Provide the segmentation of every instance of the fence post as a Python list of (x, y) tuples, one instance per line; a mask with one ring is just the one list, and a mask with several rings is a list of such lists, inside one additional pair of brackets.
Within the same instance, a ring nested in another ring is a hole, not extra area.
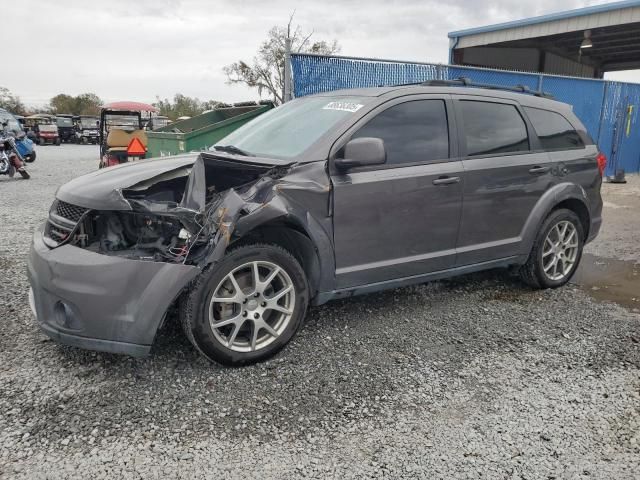
[(284, 70), (284, 81), (283, 102), (287, 102), (292, 99), (291, 84), (291, 41), (288, 36), (285, 40), (285, 47)]
[(544, 75), (539, 75), (538, 82), (538, 90), (539, 92), (543, 92), (543, 87)]
[(597, 136), (596, 141), (598, 148), (600, 148), (600, 140), (604, 119), (605, 121), (605, 111), (607, 104), (607, 100), (609, 88), (609, 81), (605, 81), (604, 84), (603, 94), (603, 98), (601, 104)]

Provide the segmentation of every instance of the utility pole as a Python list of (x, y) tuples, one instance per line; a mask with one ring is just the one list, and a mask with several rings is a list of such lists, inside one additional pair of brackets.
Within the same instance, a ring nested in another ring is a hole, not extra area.
[(284, 70), (284, 80), (283, 103), (292, 100), (291, 83), (291, 40), (289, 34), (285, 40), (285, 47)]

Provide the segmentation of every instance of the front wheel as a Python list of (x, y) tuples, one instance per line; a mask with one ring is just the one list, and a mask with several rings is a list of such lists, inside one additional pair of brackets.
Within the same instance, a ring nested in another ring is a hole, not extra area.
[(521, 267), (520, 274), (524, 282), (535, 288), (557, 288), (567, 283), (576, 271), (580, 261), (584, 244), (584, 231), (581, 221), (573, 211), (566, 209), (560, 209), (552, 212), (544, 222), (535, 240), (533, 248), (526, 264)]
[(36, 153), (34, 150), (33, 152), (24, 156), (24, 158), (25, 162), (30, 163), (34, 162), (36, 159)]
[(44, 146), (46, 142), (44, 138), (40, 138), (39, 140), (39, 144), (40, 146)]
[(305, 316), (309, 298), (307, 281), (304, 271), (296, 259), (287, 251), (277, 246), (257, 244), (240, 247), (231, 251), (218, 263), (203, 272), (181, 303), (181, 319), (186, 335), (196, 348), (208, 359), (227, 365), (240, 365), (258, 362), (272, 356), (286, 345), (299, 329)]

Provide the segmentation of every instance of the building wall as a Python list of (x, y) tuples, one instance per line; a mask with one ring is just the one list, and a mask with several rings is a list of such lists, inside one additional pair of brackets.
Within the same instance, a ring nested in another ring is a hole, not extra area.
[(593, 78), (595, 74), (594, 67), (548, 52), (544, 53), (544, 60), (541, 66), (541, 50), (533, 48), (493, 47), (475, 47), (466, 49), (457, 50), (454, 59), (455, 64), (520, 71), (547, 73), (560, 75)]
[(546, 73), (569, 76), (576, 76), (590, 78), (594, 78), (595, 74), (595, 68), (589, 65), (584, 64), (547, 52), (545, 56), (544, 68), (541, 73)]
[[(534, 23), (528, 23), (527, 21), (513, 22), (514, 26), (510, 28), (503, 28), (491, 30), (492, 27), (480, 28), (478, 33), (466, 34), (457, 39), (456, 48), (466, 48), (480, 46), (487, 46), (496, 43), (535, 38), (596, 28), (640, 22), (640, 5), (627, 8), (623, 8), (577, 16), (570, 16), (560, 19)], [(455, 36), (455, 34), (464, 32), (453, 32), (450, 36)]]

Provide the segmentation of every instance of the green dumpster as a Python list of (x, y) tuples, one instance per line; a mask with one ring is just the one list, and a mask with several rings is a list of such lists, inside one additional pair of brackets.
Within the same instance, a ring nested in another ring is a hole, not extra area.
[(265, 104), (257, 104), (237, 106), (216, 109), (191, 118), (175, 122), (155, 130), (147, 132), (148, 140), (147, 151), (147, 158), (151, 158), (179, 154), (187, 152), (205, 150), (216, 143), (221, 139), (249, 121), (274, 107), (270, 102)]

